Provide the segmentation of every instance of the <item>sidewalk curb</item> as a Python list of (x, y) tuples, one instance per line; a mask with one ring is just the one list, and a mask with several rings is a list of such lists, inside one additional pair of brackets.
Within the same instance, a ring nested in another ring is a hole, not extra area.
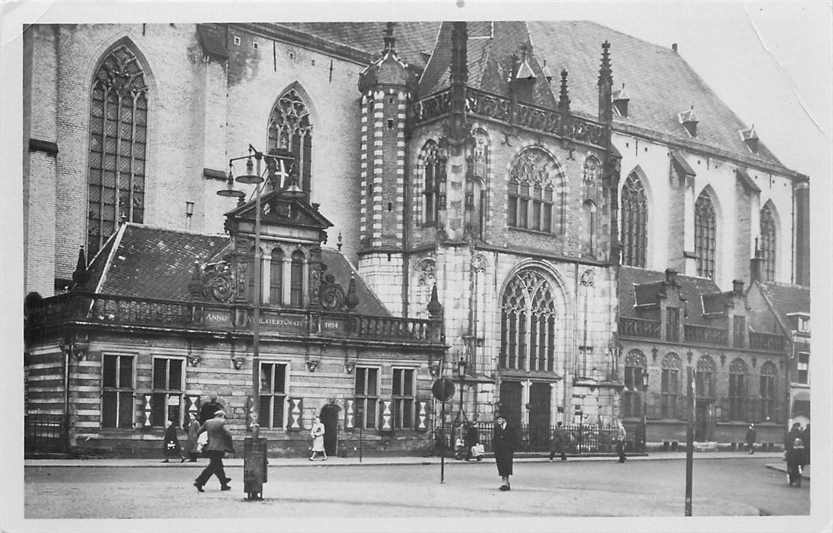
[[(24, 467), (59, 468), (71, 468), (80, 467), (103, 468), (204, 468), (208, 462), (203, 458), (195, 463), (164, 463), (157, 459), (24, 459)], [(287, 467), (297, 468), (306, 467), (392, 466), (424, 466), (439, 465), (442, 460), (438, 457), (389, 457), (372, 457), (360, 462), (355, 458), (346, 459), (338, 458), (334, 461), (317, 461), (311, 462), (302, 458), (268, 458), (269, 466), (274, 468)], [(725, 460), (730, 459), (776, 459), (782, 457), (781, 453), (750, 455), (744, 454), (719, 454), (712, 452), (704, 452), (693, 455), (695, 459)], [(649, 455), (628, 456), (628, 461), (674, 461), (685, 460), (685, 454), (665, 455)], [(617, 462), (617, 456), (568, 457), (563, 463), (588, 462)], [(546, 456), (536, 457), (515, 457), (515, 463), (545, 463), (562, 464), (558, 459), (551, 461)], [(494, 464), (494, 457), (487, 457), (482, 461), (460, 461), (447, 457), (445, 463), (458, 465), (467, 464)], [(243, 457), (233, 457), (224, 459), (226, 467), (243, 467)], [(766, 464), (767, 468), (778, 469), (778, 464)]]

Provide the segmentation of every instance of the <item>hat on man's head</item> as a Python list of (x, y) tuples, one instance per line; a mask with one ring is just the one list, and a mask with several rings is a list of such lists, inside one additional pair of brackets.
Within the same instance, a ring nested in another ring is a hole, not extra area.
[(221, 417), (225, 417), (225, 415), (224, 411), (220, 410), (218, 410), (214, 415), (215, 418)]

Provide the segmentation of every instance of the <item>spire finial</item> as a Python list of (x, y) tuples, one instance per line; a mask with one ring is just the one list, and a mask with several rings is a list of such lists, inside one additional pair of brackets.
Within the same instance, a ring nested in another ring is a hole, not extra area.
[(432, 289), (431, 298), (428, 307), (429, 316), (432, 318), (440, 318), (443, 312), (443, 308), (439, 301), (438, 297), (437, 286), (435, 282)]
[(568, 94), (568, 71), (565, 69), (561, 69), (561, 79), (559, 96), (558, 105), (559, 110), (563, 112), (569, 112), (570, 102)]
[(87, 271), (87, 265), (86, 258), (83, 245), (79, 250), (77, 263), (76, 268), (72, 275), (73, 282), (76, 286), (84, 283), (88, 279), (89, 275)]
[(342, 242), (343, 239), (342, 234), (343, 233), (339, 232), (337, 238), (337, 250), (340, 252), (342, 248), (343, 243)]

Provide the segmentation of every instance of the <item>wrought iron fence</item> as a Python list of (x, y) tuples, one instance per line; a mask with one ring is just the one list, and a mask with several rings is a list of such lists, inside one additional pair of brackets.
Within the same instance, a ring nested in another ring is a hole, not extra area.
[[(601, 426), (594, 424), (576, 424), (564, 425), (559, 428), (555, 426), (545, 426), (524, 424), (516, 432), (517, 445), (516, 452), (549, 452), (561, 449), (570, 454), (615, 453), (620, 431), (617, 426)], [(465, 441), (465, 430), (461, 425), (435, 429), (435, 453), (454, 450), (457, 439)], [(644, 451), (643, 429), (641, 425), (626, 425), (625, 448), (627, 452), (639, 452)], [(478, 422), (474, 424), (477, 430), (478, 442), (483, 445), (486, 453), (492, 453), (493, 422)]]
[(37, 451), (40, 452), (53, 452), (64, 451), (65, 446), (64, 433), (64, 419), (63, 415), (47, 414), (29, 414), (24, 416), (24, 450), (26, 454)]

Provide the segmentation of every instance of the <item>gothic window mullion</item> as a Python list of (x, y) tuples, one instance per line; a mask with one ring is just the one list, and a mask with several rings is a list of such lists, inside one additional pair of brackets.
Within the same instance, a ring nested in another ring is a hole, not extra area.
[(128, 193), (129, 213), (129, 220), (133, 221), (134, 219), (133, 209), (134, 203), (134, 145), (136, 138), (136, 93), (133, 91), (131, 101), (132, 112), (131, 117), (131, 137), (129, 163), (129, 189)]
[(106, 126), (108, 107), (110, 89), (105, 86), (103, 94), (101, 129), (101, 167), (100, 174), (101, 178), (99, 206), (99, 225), (97, 249), (100, 249), (103, 244), (104, 228), (105, 198), (105, 180), (106, 158), (107, 133)]

